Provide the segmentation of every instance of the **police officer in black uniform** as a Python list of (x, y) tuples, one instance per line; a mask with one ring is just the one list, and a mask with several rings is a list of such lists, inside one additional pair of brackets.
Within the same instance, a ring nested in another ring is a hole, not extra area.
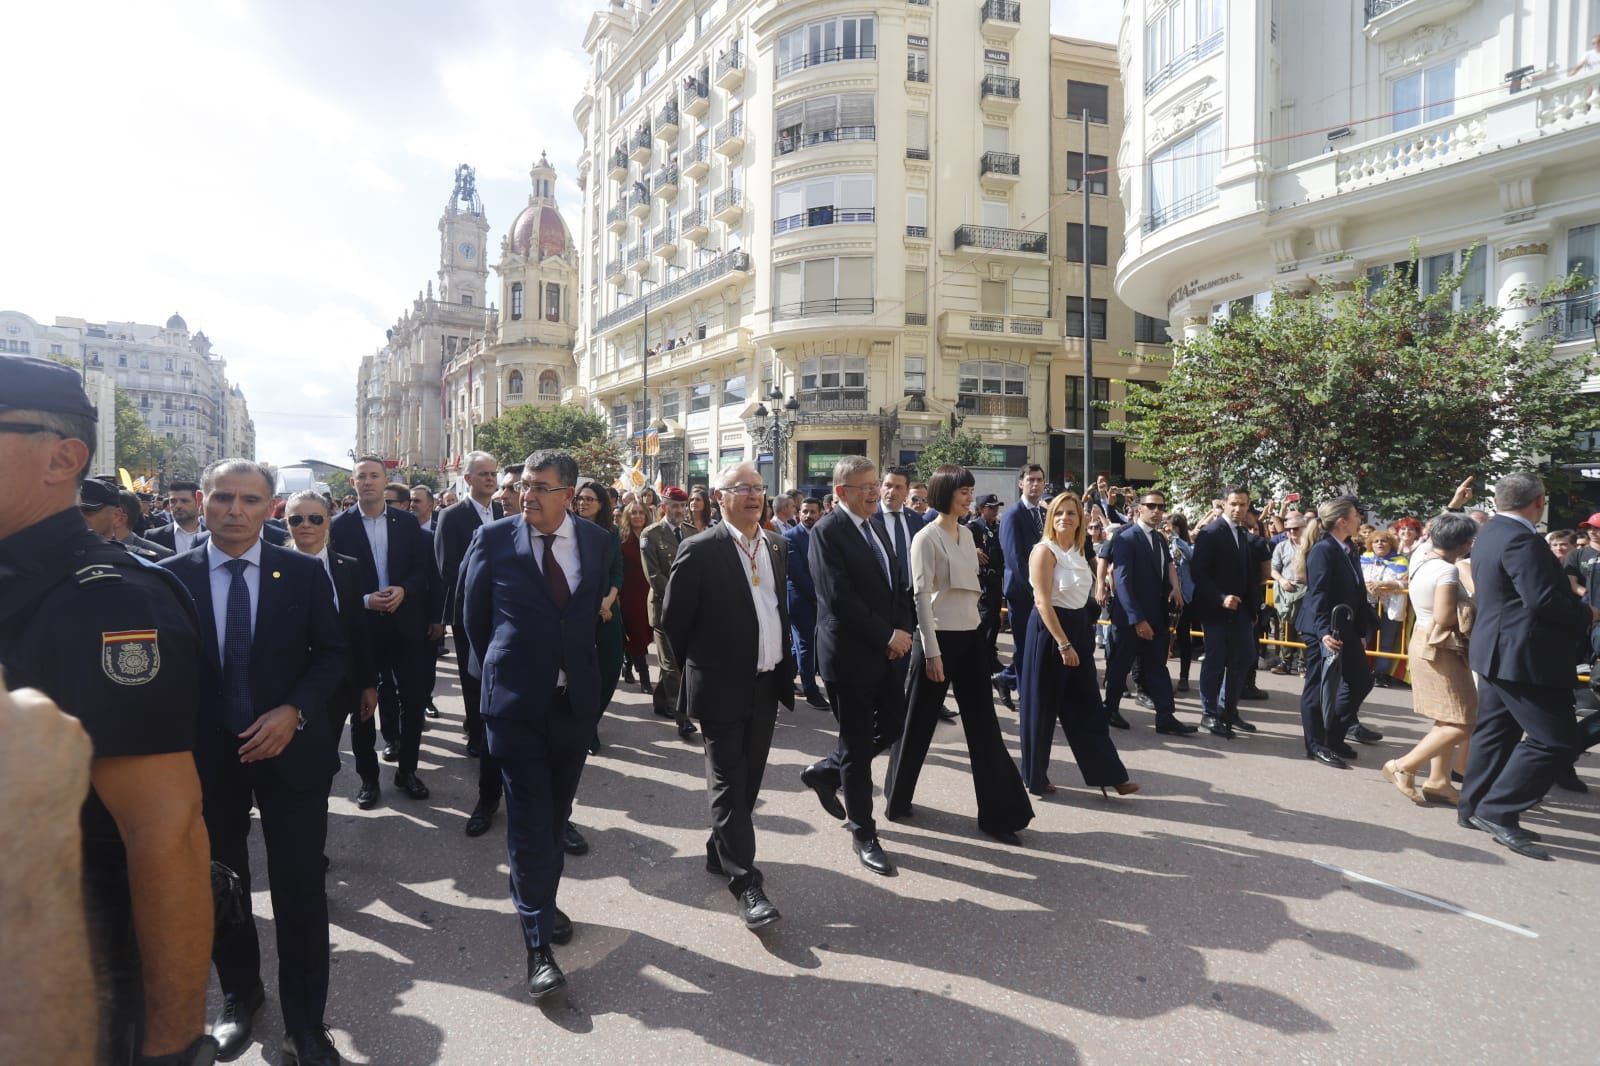
[(202, 1033), (212, 929), (208, 847), (192, 750), (197, 712), (199, 645), (193, 603), (175, 578), (90, 531), (78, 507), (78, 486), (92, 456), (96, 415), (72, 368), (43, 359), (0, 355), (0, 569), (0, 661), (8, 688), (38, 688), (82, 723), (93, 742), (92, 788), (82, 810), (85, 888), (92, 948), (100, 982), (101, 1050), (98, 1061), (123, 1064), (211, 1062), (216, 1044)]

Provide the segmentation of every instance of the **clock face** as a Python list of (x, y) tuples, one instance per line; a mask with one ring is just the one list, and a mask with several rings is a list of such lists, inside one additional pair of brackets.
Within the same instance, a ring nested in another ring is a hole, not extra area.
[(464, 242), (459, 247), (459, 251), (463, 258), (470, 260), (474, 258), (476, 250), (474, 245), (469, 242)]

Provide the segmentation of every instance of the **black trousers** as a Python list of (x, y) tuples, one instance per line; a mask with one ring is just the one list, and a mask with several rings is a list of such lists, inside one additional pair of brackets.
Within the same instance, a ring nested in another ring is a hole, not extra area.
[(1239, 695), (1253, 682), (1253, 667), (1257, 652), (1254, 619), (1241, 609), (1208, 618), (1204, 628), (1204, 656), (1199, 677), (1202, 712), (1227, 722), (1236, 719)]
[[(431, 696), (431, 681), (435, 668), (433, 650), (415, 614), (385, 615), (368, 612), (373, 651), (379, 674), (379, 713), (376, 717), (383, 726), (386, 741), (397, 748), (397, 773), (413, 773), (417, 766), (425, 708)], [(359, 753), (376, 746), (376, 727), (373, 721), (357, 722), (352, 724), (352, 742)]]
[[(351, 746), (358, 775), (363, 782), (376, 781), (378, 776), (378, 758), (371, 744), (356, 744), (356, 730), (361, 726), (359, 709), (360, 705), (360, 693), (342, 682), (329, 701), (330, 712), (329, 716), (336, 757), (339, 740), (343, 735), (346, 722), (350, 720), (352, 732)], [(333, 784), (330, 778), (330, 795)]]
[(1362, 643), (1355, 638), (1345, 638), (1340, 656), (1341, 680), (1331, 715), (1324, 712), (1322, 693), (1326, 661), (1325, 649), (1320, 641), (1312, 640), (1307, 643), (1306, 669), (1301, 700), (1302, 727), (1307, 752), (1312, 753), (1343, 741), (1349, 730), (1355, 726), (1360, 705), (1373, 687), (1373, 677)]
[(1001, 625), (1001, 607), (1004, 601), (1000, 589), (1000, 582), (997, 580), (986, 586), (979, 602), (980, 623), (979, 628), (981, 642), (988, 656), (986, 663), (989, 674), (993, 674), (1002, 670), (997, 650), (997, 643)]
[(939, 631), (936, 635), (946, 682), (934, 682), (927, 678), (921, 641), (916, 642), (909, 662), (909, 685), (905, 725), (901, 737), (893, 746), (889, 771), (885, 781), (886, 807), (889, 812), (908, 812), (947, 693), (953, 687), (969, 754), (980, 829), (993, 833), (1015, 832), (1027, 826), (1034, 813), (1001, 733), (992, 698), (983, 630), (965, 631)]
[[(260, 812), (278, 955), (280, 1005), (287, 1033), (308, 1033), (322, 1026), (329, 981), (330, 944), (323, 864), (328, 803), (326, 782), (311, 788), (289, 788), (266, 762), (237, 764), (237, 745), (229, 746), (230, 764), (205, 785), (204, 810), (212, 857), (236, 871), (243, 882), (247, 915), (252, 887), (248, 845), (252, 801)], [(260, 947), (254, 920), (243, 921), (214, 943), (212, 956), (223, 993), (244, 997), (260, 982)], [(299, 735), (291, 743), (306, 742)]]
[(1559, 774), (1569, 768), (1585, 744), (1575, 716), (1572, 688), (1549, 687), (1480, 677), (1478, 721), (1472, 735), (1468, 765), (1462, 789), (1459, 810), (1462, 815), (1475, 815), (1499, 824), (1516, 826), (1521, 813), (1541, 800)]
[(752, 817), (763, 779), (776, 723), (779, 688), (776, 671), (757, 675), (755, 694), (749, 707), (739, 709), (739, 716), (726, 720), (703, 718), (699, 721), (705, 748), (707, 789), (713, 823), (707, 851), (716, 855), (728, 877), (730, 891), (737, 895), (751, 884), (762, 884), (762, 876), (755, 864), (756, 843)]
[(500, 803), (503, 789), (500, 766), (488, 749), (483, 722), (479, 709), (481, 702), (481, 680), (468, 670), (470, 647), (463, 625), (452, 625), (452, 633), (456, 662), (465, 711), (465, 721), (469, 745), (481, 752), (478, 770), (478, 785), (479, 803), (490, 806)]
[(1168, 630), (1164, 614), (1160, 619), (1152, 621), (1153, 637), (1148, 640), (1140, 638), (1133, 626), (1114, 627), (1114, 642), (1108, 658), (1105, 680), (1105, 707), (1108, 716), (1120, 712), (1120, 702), (1126, 688), (1129, 672), (1137, 664), (1140, 668), (1136, 680), (1154, 703), (1158, 722), (1175, 717), (1175, 706), (1171, 681), (1166, 662), (1169, 645)]
[(841, 783), (849, 827), (858, 840), (869, 840), (877, 834), (872, 813), (872, 791), (871, 764), (874, 757), (891, 748), (901, 735), (905, 713), (905, 693), (893, 661), (886, 661), (880, 677), (869, 687), (824, 677), (828, 700), (839, 727), (839, 740), (835, 750), (813, 767)]

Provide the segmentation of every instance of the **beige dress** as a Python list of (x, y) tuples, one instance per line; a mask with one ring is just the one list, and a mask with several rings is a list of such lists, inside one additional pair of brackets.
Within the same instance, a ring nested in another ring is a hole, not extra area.
[(1476, 721), (1478, 701), (1476, 684), (1464, 653), (1440, 648), (1431, 649), (1432, 659), (1424, 657), (1429, 653), (1428, 640), (1434, 629), (1432, 610), (1434, 589), (1439, 583), (1456, 585), (1459, 598), (1467, 595), (1455, 565), (1437, 557), (1430, 557), (1412, 574), (1409, 592), (1417, 618), (1408, 649), (1410, 678), (1416, 713), (1437, 722), (1472, 727)]

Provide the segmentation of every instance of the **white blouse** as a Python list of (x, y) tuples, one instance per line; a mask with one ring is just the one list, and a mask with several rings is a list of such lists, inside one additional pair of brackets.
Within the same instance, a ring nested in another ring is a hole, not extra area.
[(1050, 602), (1057, 607), (1072, 610), (1080, 609), (1086, 605), (1093, 590), (1094, 578), (1092, 566), (1083, 553), (1075, 550), (1064, 549), (1054, 542), (1046, 541), (1046, 545), (1056, 558)]
[(925, 657), (940, 657), (937, 631), (973, 631), (980, 623), (978, 604), (982, 593), (975, 542), (970, 532), (959, 526), (953, 538), (933, 521), (917, 532), (911, 541), (910, 558), (918, 626), (917, 634)]

